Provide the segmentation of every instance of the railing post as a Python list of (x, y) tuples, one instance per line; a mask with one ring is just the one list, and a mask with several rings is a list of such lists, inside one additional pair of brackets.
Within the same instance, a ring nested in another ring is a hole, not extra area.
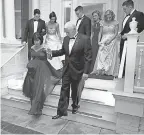
[(134, 83), (135, 70), (136, 58), (136, 52), (137, 44), (138, 34), (134, 33), (135, 34), (129, 33), (125, 36), (127, 36), (127, 46), (126, 61), (125, 75), (124, 88), (124, 92), (133, 93)]

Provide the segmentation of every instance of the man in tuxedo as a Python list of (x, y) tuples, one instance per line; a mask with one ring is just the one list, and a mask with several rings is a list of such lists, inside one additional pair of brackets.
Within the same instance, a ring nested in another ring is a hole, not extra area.
[[(121, 60), (123, 51), (124, 43), (127, 39), (125, 35), (126, 33), (130, 32), (130, 29), (129, 24), (132, 20), (133, 17), (135, 17), (137, 22), (138, 22), (137, 28), (137, 32), (139, 33), (143, 31), (144, 29), (144, 15), (143, 13), (138, 11), (135, 9), (134, 8), (134, 2), (131, 0), (127, 0), (122, 4), (123, 8), (124, 13), (125, 11), (126, 16), (123, 21), (122, 26), (123, 27), (121, 32), (121, 36), (120, 49), (120, 58)], [(123, 77), (125, 74), (125, 65), (124, 68)]]
[(62, 49), (53, 51), (51, 53), (52, 57), (55, 57), (65, 55), (65, 63), (63, 68), (62, 79), (62, 85), (61, 90), (60, 97), (57, 110), (57, 115), (52, 117), (52, 119), (57, 119), (63, 116), (68, 116), (67, 111), (69, 103), (70, 89), (70, 85), (71, 87), (72, 93), (71, 95), (73, 103), (72, 106), (72, 113), (75, 114), (78, 110), (79, 106), (80, 108), (78, 101), (78, 86), (81, 79), (87, 80), (86, 79), (88, 78), (90, 63), (91, 65), (92, 53), (91, 46), (89, 38), (85, 35), (79, 33), (77, 34), (76, 30), (76, 26), (70, 22), (67, 22), (65, 25), (65, 31), (67, 35), (64, 39)]
[(29, 20), (28, 21), (25, 28), (23, 40), (23, 44), (26, 44), (27, 40), (28, 42), (28, 59), (30, 60), (31, 58), (30, 49), (32, 45), (32, 38), (34, 33), (36, 32), (40, 33), (41, 36), (44, 36), (46, 33), (45, 21), (41, 19), (40, 18), (40, 11), (39, 9), (35, 9), (34, 12), (34, 18), (33, 18)]
[(78, 33), (81, 33), (88, 36), (89, 38), (91, 35), (91, 19), (89, 18), (85, 15), (84, 15), (83, 11), (83, 7), (82, 6), (78, 6), (75, 10), (76, 16), (77, 14), (78, 19), (76, 23), (76, 26)]

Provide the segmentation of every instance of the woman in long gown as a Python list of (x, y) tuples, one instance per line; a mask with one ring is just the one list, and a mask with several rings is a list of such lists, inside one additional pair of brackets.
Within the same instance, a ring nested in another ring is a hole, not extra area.
[(92, 39), (92, 58), (91, 67), (91, 71), (93, 71), (94, 66), (96, 59), (99, 47), (98, 42), (98, 37), (100, 29), (100, 24), (101, 16), (99, 11), (97, 10), (95, 10), (92, 14), (93, 19), (92, 30), (91, 41)]
[(26, 97), (30, 98), (31, 102), (31, 106), (30, 110), (28, 114), (33, 115), (41, 115), (44, 103), (47, 96), (47, 95), (51, 93), (53, 89), (55, 84), (60, 80), (61, 76), (61, 72), (56, 71), (47, 60), (47, 54), (42, 44), (42, 38), (39, 33), (35, 33), (33, 39), (33, 44), (34, 44), (31, 48), (31, 52), (32, 58), (27, 65), (27, 67), (28, 71), (24, 81), (23, 88), (23, 93)]
[[(49, 16), (50, 20), (50, 21), (46, 23), (46, 29), (47, 33), (46, 38), (45, 47), (50, 49), (53, 50), (61, 49), (62, 47), (62, 41), (59, 28), (59, 24), (56, 22), (57, 18), (55, 13), (53, 11), (52, 14), (51, 12)], [(61, 57), (56, 57), (51, 60), (49, 60), (50, 63), (56, 70), (60, 70), (63, 66), (64, 56), (59, 56)]]
[(119, 64), (119, 43), (117, 39), (118, 32), (119, 26), (118, 22), (114, 20), (115, 16), (115, 15), (112, 10), (107, 10), (105, 13), (104, 17), (104, 21), (101, 22), (100, 32), (99, 39), (99, 45), (100, 45), (96, 61), (94, 67), (94, 68), (91, 74), (109, 75), (116, 77), (118, 76)]

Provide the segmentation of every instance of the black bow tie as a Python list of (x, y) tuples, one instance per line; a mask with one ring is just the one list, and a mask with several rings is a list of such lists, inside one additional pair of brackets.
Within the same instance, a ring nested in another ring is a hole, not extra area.
[(36, 20), (37, 22), (39, 21), (34, 19), (34, 23)]
[(69, 38), (71, 39), (75, 39), (75, 37), (71, 37), (73, 38)]

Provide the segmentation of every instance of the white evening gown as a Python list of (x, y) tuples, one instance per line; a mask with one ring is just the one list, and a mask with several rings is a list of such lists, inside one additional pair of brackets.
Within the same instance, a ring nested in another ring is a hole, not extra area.
[(119, 64), (119, 54), (118, 56), (119, 50), (119, 42), (116, 37), (109, 45), (104, 45), (105, 41), (113, 37), (115, 32), (115, 28), (117, 24), (118, 26), (118, 22), (114, 22), (116, 23), (112, 25), (106, 25), (102, 22), (101, 21), (101, 25), (103, 28), (101, 43), (100, 47), (99, 48), (98, 53), (95, 64), (93, 70), (91, 74), (98, 74), (100, 73), (108, 75), (117, 76), (118, 76)]
[[(50, 48), (52, 50), (58, 50), (62, 48), (62, 44), (59, 39), (56, 33), (56, 28), (48, 28), (48, 26), (46, 26), (47, 30), (47, 33), (45, 41), (45, 48)], [(48, 60), (53, 67), (57, 70), (61, 69), (63, 66), (62, 62), (60, 61), (64, 60), (64, 56), (59, 56), (61, 57), (55, 57), (51, 59), (53, 60)]]

